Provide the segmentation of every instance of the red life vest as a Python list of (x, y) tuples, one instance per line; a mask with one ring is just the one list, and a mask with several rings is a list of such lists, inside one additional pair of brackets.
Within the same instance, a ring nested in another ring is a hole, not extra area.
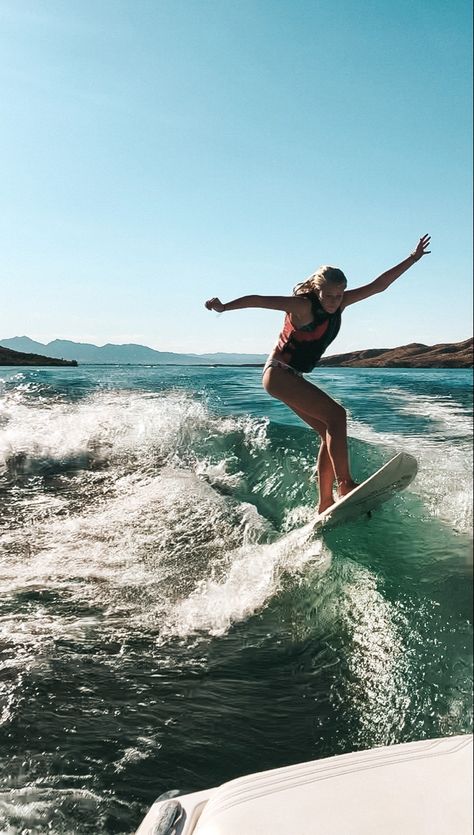
[(341, 311), (340, 307), (335, 313), (329, 313), (324, 310), (316, 294), (305, 294), (311, 302), (313, 318), (311, 323), (301, 328), (296, 328), (291, 321), (290, 314), (286, 314), (283, 328), (279, 336), (276, 348), (283, 361), (299, 372), (307, 373), (311, 371), (329, 345), (336, 337), (339, 331), (341, 323)]

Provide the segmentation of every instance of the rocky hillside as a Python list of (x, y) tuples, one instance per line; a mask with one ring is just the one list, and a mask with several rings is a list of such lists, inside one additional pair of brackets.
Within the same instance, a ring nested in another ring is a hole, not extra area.
[(0, 366), (77, 366), (77, 362), (73, 360), (70, 361), (56, 358), (52, 358), (41, 355), (30, 353), (24, 353), (16, 351), (0, 346)]
[(439, 344), (432, 346), (416, 343), (391, 349), (372, 349), (324, 357), (319, 362), (319, 366), (368, 367), (385, 367), (446, 368), (468, 368), (473, 366), (473, 338), (457, 343)]

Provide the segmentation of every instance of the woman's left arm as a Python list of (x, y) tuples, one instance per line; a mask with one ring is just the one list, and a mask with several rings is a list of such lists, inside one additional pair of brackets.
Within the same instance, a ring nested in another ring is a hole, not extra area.
[(431, 239), (429, 235), (424, 235), (419, 241), (415, 249), (408, 258), (379, 276), (374, 280), (368, 284), (352, 290), (345, 291), (342, 304), (342, 309), (350, 305), (363, 300), (375, 294), (385, 290), (398, 278), (425, 255), (430, 253), (428, 249)]

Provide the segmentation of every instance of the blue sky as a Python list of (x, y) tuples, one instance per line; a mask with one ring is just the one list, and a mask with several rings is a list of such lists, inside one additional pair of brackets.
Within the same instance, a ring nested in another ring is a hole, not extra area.
[(162, 350), (267, 352), (274, 344), (283, 315), (255, 309), (218, 315), (204, 310), (204, 299), (217, 295), (224, 301), (246, 293), (286, 294), (323, 262), (341, 266), (353, 287), (366, 282), (407, 256), (423, 233), (432, 234), (432, 252), (384, 293), (347, 310), (334, 351), (461, 340), (472, 335), (471, 10), (465, 0), (363, 0), (60, 0), (0, 0), (1, 243), (0, 339), (25, 334), (44, 342), (58, 337), (91, 342), (139, 342)]

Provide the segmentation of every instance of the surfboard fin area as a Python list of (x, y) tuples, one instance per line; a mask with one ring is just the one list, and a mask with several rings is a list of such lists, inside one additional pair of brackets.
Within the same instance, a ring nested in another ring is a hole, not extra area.
[(316, 517), (314, 524), (314, 530), (324, 527), (332, 527), (352, 520), (365, 514), (369, 514), (374, 509), (391, 498), (393, 494), (405, 489), (414, 479), (418, 470), (417, 460), (407, 452), (400, 452), (350, 493), (342, 498)]

